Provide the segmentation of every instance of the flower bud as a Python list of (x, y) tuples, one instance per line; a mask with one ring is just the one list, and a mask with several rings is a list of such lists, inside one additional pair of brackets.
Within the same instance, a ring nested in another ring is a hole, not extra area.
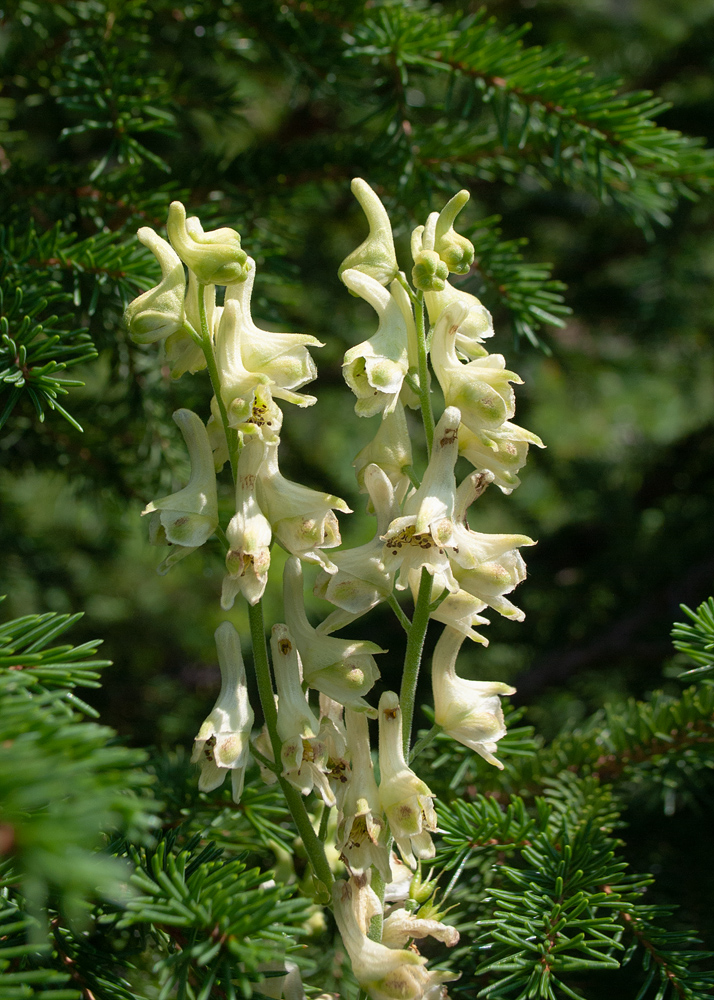
[(198, 218), (186, 219), (186, 209), (181, 202), (175, 201), (170, 204), (167, 226), (170, 241), (180, 258), (195, 274), (199, 284), (219, 284), (224, 285), (244, 281), (247, 276), (246, 262), (247, 254), (242, 248), (239, 233), (226, 227), (204, 233)]
[(459, 677), (455, 670), (456, 659), (465, 635), (446, 627), (435, 648), (432, 664), (432, 678), (435, 712), (435, 721), (449, 736), (472, 749), (493, 765), (502, 769), (503, 765), (494, 755), (496, 743), (507, 733), (499, 696), (515, 694), (515, 689), (505, 683), (472, 681)]
[(159, 573), (163, 574), (178, 561), (203, 544), (216, 530), (218, 522), (216, 479), (212, 452), (206, 429), (198, 416), (190, 410), (180, 409), (172, 414), (186, 442), (191, 463), (191, 474), (187, 486), (179, 492), (149, 503), (141, 515), (151, 514), (150, 527), (150, 539), (153, 544), (168, 544), (175, 547), (159, 568)]
[(354, 178), (351, 183), (351, 189), (366, 214), (369, 225), (369, 234), (360, 246), (347, 256), (338, 269), (338, 276), (343, 279), (344, 272), (349, 269), (355, 269), (371, 277), (383, 285), (387, 284), (396, 276), (398, 269), (390, 220), (382, 202), (371, 187), (362, 178)]
[(158, 285), (135, 298), (127, 307), (124, 314), (124, 320), (132, 340), (138, 344), (149, 344), (165, 338), (181, 330), (184, 320), (185, 275), (181, 261), (168, 243), (148, 227), (141, 227), (136, 234), (142, 243), (151, 249), (161, 266), (162, 278)]
[(434, 857), (435, 851), (429, 832), (437, 829), (437, 819), (433, 804), (433, 794), (428, 787), (408, 766), (405, 760), (402, 739), (402, 715), (398, 697), (394, 692), (388, 691), (382, 694), (379, 705), (379, 763), (381, 780), (379, 787), (380, 803), (387, 817), (391, 832), (405, 862), (413, 869), (416, 865), (415, 854), (420, 860)]
[(434, 291), (443, 291), (449, 272), (447, 266), (434, 250), (421, 250), (414, 259), (414, 265), (412, 269), (412, 280), (415, 287), (425, 292)]
[(436, 224), (434, 236), (434, 249), (451, 272), (459, 274), (467, 274), (474, 260), (474, 248), (472, 243), (466, 238), (455, 232), (453, 226), (456, 217), (469, 199), (470, 195), (467, 190), (462, 189), (448, 202), (439, 215)]
[(254, 715), (248, 699), (245, 670), (241, 652), (239, 635), (229, 622), (223, 622), (215, 632), (215, 637), (221, 674), (221, 689), (215, 706), (202, 725), (195, 739), (191, 762), (200, 764), (199, 790), (207, 792), (219, 787), (225, 779), (227, 771), (231, 771), (233, 800), (238, 803), (241, 797), (248, 757), (250, 735), (254, 719)]

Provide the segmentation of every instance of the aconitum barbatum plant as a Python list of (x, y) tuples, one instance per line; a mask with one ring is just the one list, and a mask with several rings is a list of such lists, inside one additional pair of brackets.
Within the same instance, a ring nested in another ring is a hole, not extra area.
[[(496, 745), (506, 732), (500, 698), (515, 691), (504, 683), (460, 679), (455, 666), (463, 641), (488, 642), (479, 631), (488, 608), (513, 619), (524, 615), (507, 597), (526, 576), (521, 548), (534, 543), (527, 536), (480, 533), (469, 528), (467, 511), (492, 483), (506, 495), (516, 487), (530, 444), (543, 445), (537, 436), (513, 423), (517, 375), (483, 345), (494, 332), (490, 315), (477, 298), (451, 285), (449, 275), (467, 273), (474, 259), (473, 245), (453, 228), (469, 194), (462, 190), (413, 232), (411, 282), (399, 267), (389, 217), (379, 197), (364, 180), (354, 179), (352, 189), (366, 213), (370, 233), (338, 269), (345, 287), (371, 305), (378, 321), (373, 337), (347, 350), (342, 369), (358, 415), (375, 421), (374, 439), (354, 458), (358, 484), (377, 520), (374, 539), (356, 548), (342, 549), (337, 513), (350, 513), (344, 500), (285, 479), (279, 468), (280, 431), (295, 410), (318, 402), (300, 390), (317, 375), (309, 348), (322, 346), (313, 336), (262, 330), (251, 317), (251, 296), (257, 268), (231, 228), (208, 232), (175, 201), (168, 212), (168, 242), (146, 227), (137, 234), (160, 260), (162, 281), (129, 305), (125, 319), (134, 341), (145, 344), (163, 340), (174, 378), (208, 367), (213, 393), (202, 416), (182, 408), (174, 416), (189, 449), (192, 476), (183, 490), (148, 504), (151, 543), (169, 548), (160, 573), (211, 540), (224, 547), (226, 569), (220, 605), (228, 613), (238, 598), (247, 602), (257, 684), (265, 726), (255, 735), (239, 637), (228, 620), (215, 632), (222, 680), (220, 696), (196, 737), (192, 760), (200, 767), (199, 788), (210, 793), (231, 773), (233, 797), (239, 803), (250, 750), (258, 760), (264, 780), (279, 783), (311, 864), (314, 897), (332, 909), (358, 985), (373, 1000), (437, 998), (455, 974), (428, 965), (417, 944), (427, 935), (452, 947), (460, 935), (443, 921), (434, 884), (424, 896), (420, 866), (434, 857), (440, 805), (414, 767), (411, 739), (415, 697), (425, 635), (432, 619), (442, 627), (432, 666), (435, 724), (425, 740), (444, 732), (500, 768)], [(381, 648), (370, 641), (343, 639), (334, 634), (386, 601), (407, 636), (400, 691), (379, 691)], [(272, 624), (269, 654), (261, 605), (276, 541), (289, 555), (283, 574), (284, 621)], [(303, 562), (319, 566), (314, 592), (334, 605), (334, 611), (315, 628), (304, 611)], [(419, 411), (429, 462), (421, 480), (415, 472), (405, 407)], [(216, 476), (229, 466), (235, 489), (235, 513), (223, 527), (217, 513)], [(378, 773), (376, 779), (367, 719), (379, 718)], [(431, 371), (442, 389), (446, 407), (436, 419), (432, 409)], [(460, 454), (475, 468), (458, 484), (454, 469)], [(306, 806), (313, 795), (322, 803), (318, 828)], [(414, 601), (411, 620), (399, 601), (404, 593)], [(224, 305), (216, 305), (216, 284), (225, 286)]]

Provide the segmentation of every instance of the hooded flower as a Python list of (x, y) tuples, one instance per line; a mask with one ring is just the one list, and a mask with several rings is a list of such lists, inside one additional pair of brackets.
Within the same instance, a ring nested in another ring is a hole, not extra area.
[(132, 340), (139, 344), (149, 344), (165, 338), (182, 329), (184, 321), (185, 276), (182, 262), (170, 245), (150, 228), (142, 226), (137, 233), (139, 240), (153, 252), (161, 267), (162, 277), (158, 285), (141, 294), (130, 303), (125, 310), (124, 319)]
[(364, 614), (391, 594), (393, 577), (382, 562), (384, 545), (381, 538), (391, 522), (399, 514), (399, 507), (395, 500), (393, 488), (385, 473), (376, 465), (372, 464), (365, 471), (365, 482), (377, 519), (376, 534), (371, 541), (357, 547), (336, 552), (331, 558), (338, 571), (332, 575), (323, 570), (318, 573), (314, 590), (315, 595), (329, 601), (345, 613), (334, 617), (328, 628), (322, 626), (320, 631), (326, 633), (340, 628)]
[(389, 479), (394, 488), (397, 501), (401, 503), (410, 485), (409, 476), (405, 470), (413, 465), (411, 441), (407, 424), (405, 410), (401, 402), (397, 402), (393, 411), (385, 415), (379, 425), (375, 437), (358, 453), (353, 463), (360, 491), (367, 492), (365, 481), (365, 471), (368, 465), (373, 463), (379, 466)]
[(437, 819), (433, 804), (433, 794), (428, 787), (407, 765), (403, 752), (401, 710), (398, 697), (394, 692), (387, 691), (382, 694), (379, 705), (379, 762), (381, 778), (379, 788), (380, 803), (387, 817), (391, 832), (405, 862), (413, 868), (416, 864), (416, 857), (421, 860), (434, 857), (435, 851), (429, 832), (437, 829)]
[(397, 279), (391, 282), (389, 290), (367, 274), (351, 268), (341, 275), (347, 287), (371, 304), (379, 316), (379, 326), (373, 337), (349, 349), (344, 356), (343, 373), (345, 380), (357, 397), (355, 411), (359, 416), (368, 417), (382, 411), (386, 414), (392, 412), (396, 406), (405, 376), (410, 366), (410, 354), (416, 357), (416, 335), (411, 307), (407, 293)]
[(507, 495), (521, 483), (517, 474), (526, 461), (529, 445), (532, 444), (540, 448), (545, 447), (540, 438), (531, 432), (507, 421), (495, 429), (485, 429), (475, 432), (464, 425), (459, 428), (459, 451), (477, 470), (488, 470), (493, 474), (495, 484)]
[(338, 273), (342, 280), (346, 270), (355, 269), (378, 281), (381, 285), (386, 285), (396, 276), (398, 269), (390, 220), (382, 202), (371, 187), (362, 178), (354, 178), (351, 183), (351, 189), (364, 211), (369, 225), (369, 234), (360, 246), (350, 253), (339, 267)]
[(462, 305), (467, 311), (455, 335), (455, 347), (458, 354), (465, 357), (477, 359), (487, 354), (481, 342), (494, 335), (493, 321), (490, 313), (476, 296), (460, 289), (455, 288), (446, 281), (441, 292), (426, 292), (424, 298), (431, 326), (434, 327), (449, 305)]
[(301, 657), (305, 681), (312, 687), (344, 705), (362, 711), (372, 711), (362, 696), (370, 691), (380, 674), (372, 655), (385, 651), (372, 642), (345, 640), (319, 633), (310, 624), (304, 610), (302, 569), (298, 558), (290, 558), (286, 563), (283, 575), (284, 610), (287, 623)]
[(257, 497), (261, 509), (269, 520), (276, 538), (287, 551), (305, 561), (319, 564), (328, 572), (336, 572), (336, 567), (321, 549), (338, 547), (341, 542), (338, 522), (333, 509), (345, 512), (351, 512), (345, 501), (337, 497), (319, 492), (285, 479), (280, 472), (278, 464), (278, 440), (267, 442), (266, 456), (260, 468), (257, 481)]
[(248, 371), (265, 376), (269, 382), (273, 396), (284, 399), (300, 406), (312, 405), (316, 401), (315, 397), (303, 395), (293, 391), (316, 378), (317, 368), (305, 345), (320, 347), (324, 346), (315, 336), (289, 333), (275, 333), (258, 328), (252, 319), (251, 302), (255, 273), (255, 261), (247, 257), (247, 278), (243, 283), (231, 285), (227, 290), (225, 304), (237, 302), (235, 323), (226, 329), (224, 335), (233, 338), (232, 352), (239, 351), (244, 365)]
[(432, 664), (432, 678), (435, 712), (435, 721), (449, 736), (472, 749), (490, 763), (499, 768), (503, 767), (502, 763), (493, 755), (497, 748), (496, 744), (506, 733), (504, 718), (499, 696), (515, 694), (515, 689), (505, 683), (472, 681), (459, 677), (455, 670), (456, 658), (465, 637), (458, 632), (446, 627), (435, 648)]
[(200, 765), (199, 789), (207, 793), (223, 784), (227, 771), (231, 771), (233, 800), (238, 803), (241, 797), (248, 757), (250, 735), (254, 719), (254, 715), (248, 699), (245, 670), (241, 652), (239, 636), (230, 622), (223, 622), (215, 632), (215, 637), (221, 674), (221, 689), (214, 708), (202, 725), (195, 740), (191, 761)]
[(216, 480), (211, 449), (206, 429), (198, 416), (188, 409), (179, 409), (172, 414), (186, 442), (191, 463), (191, 474), (187, 486), (178, 492), (149, 503), (141, 515), (151, 514), (150, 527), (150, 539), (152, 544), (168, 544), (175, 547), (159, 568), (159, 573), (163, 575), (171, 566), (203, 544), (216, 530), (218, 522)]
[(351, 776), (346, 788), (337, 829), (336, 845), (350, 871), (357, 875), (368, 872), (373, 864), (385, 882), (391, 881), (390, 861), (386, 825), (380, 806), (379, 792), (374, 776), (371, 754), (368, 722), (365, 713), (357, 713), (347, 709), (345, 713), (348, 747), (352, 762)]
[(319, 694), (320, 716), (320, 728), (319, 737), (326, 747), (328, 779), (339, 809), (340, 808), (350, 779), (350, 754), (347, 747), (347, 731), (343, 720), (344, 706), (326, 695)]
[(522, 382), (518, 375), (505, 369), (505, 361), (502, 355), (487, 355), (464, 364), (457, 357), (455, 340), (457, 331), (468, 314), (465, 305), (454, 303), (445, 309), (434, 328), (431, 349), (431, 360), (448, 406), (459, 406), (462, 422), (475, 434), (484, 429), (496, 429), (513, 416), (515, 409), (515, 394), (509, 382)]
[(360, 890), (355, 878), (348, 881), (336, 881), (333, 887), (334, 914), (344, 944), (349, 956), (355, 978), (372, 1000), (437, 1000), (445, 997), (442, 987), (442, 983), (459, 977), (452, 973), (426, 969), (426, 959), (412, 950), (392, 948), (370, 939), (358, 920), (357, 913), (360, 908), (359, 895), (364, 889)]
[(406, 498), (403, 515), (394, 519), (383, 536), (385, 542), (383, 561), (390, 574), (399, 569), (397, 589), (406, 589), (411, 571), (426, 568), (431, 574), (442, 573), (450, 589), (457, 590), (458, 586), (452, 576), (445, 547), (452, 535), (456, 488), (454, 467), (458, 452), (457, 434), (460, 421), (460, 411), (454, 407), (447, 407), (435, 428), (432, 454), (420, 487)]
[[(245, 437), (257, 437), (266, 442), (278, 444), (284, 414), (274, 401), (268, 385), (259, 383), (253, 392), (252, 405), (237, 415), (234, 409), (234, 419), (237, 431)], [(211, 415), (206, 425), (213, 453), (216, 472), (220, 472), (223, 466), (229, 459), (228, 447), (222, 419), (217, 399), (213, 396), (211, 402)]]
[(186, 210), (181, 202), (175, 201), (170, 204), (167, 226), (169, 238), (173, 247), (187, 267), (194, 272), (199, 283), (227, 285), (236, 282), (244, 281), (247, 275), (246, 265), (247, 255), (241, 248), (240, 234), (229, 228), (222, 228), (205, 233), (197, 217), (186, 218)]
[[(188, 275), (188, 289), (185, 302), (185, 314), (186, 324), (168, 337), (165, 344), (166, 358), (170, 366), (172, 379), (177, 379), (187, 372), (195, 373), (206, 368), (206, 358), (202, 347), (192, 334), (191, 329), (200, 337), (201, 333), (201, 321), (199, 307), (199, 287), (195, 274), (189, 270)], [(203, 293), (207, 325), (212, 344), (222, 311), (222, 307), (215, 306), (215, 285), (204, 285)]]
[(453, 224), (457, 216), (470, 198), (470, 194), (465, 188), (453, 196), (439, 214), (435, 224), (434, 237), (434, 248), (440, 258), (447, 266), (449, 272), (460, 274), (467, 274), (474, 261), (474, 248), (472, 243), (454, 230)]
[(270, 560), (271, 526), (258, 505), (255, 494), (256, 477), (265, 456), (266, 444), (258, 438), (249, 438), (242, 449), (237, 467), (236, 498), (236, 512), (229, 523), (226, 533), (230, 548), (226, 556), (226, 564), (228, 575), (224, 577), (220, 604), (225, 611), (232, 607), (237, 593), (241, 593), (251, 605), (255, 605), (262, 596), (267, 583)]
[(282, 742), (281, 757), (284, 778), (304, 795), (315, 789), (321, 796), (326, 806), (335, 806), (335, 798), (327, 779), (327, 748), (319, 738), (320, 724), (311, 709), (301, 686), (302, 680), (297, 648), (287, 627), (277, 623), (272, 629), (271, 648), (273, 667), (278, 694), (277, 730)]

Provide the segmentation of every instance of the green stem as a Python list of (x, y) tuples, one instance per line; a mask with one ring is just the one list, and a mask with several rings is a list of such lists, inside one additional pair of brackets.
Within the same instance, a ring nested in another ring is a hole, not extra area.
[(329, 807), (323, 803), (323, 808), (320, 820), (318, 835), (319, 840), (323, 843), (325, 842), (327, 836), (331, 807)]
[(419, 291), (416, 296), (417, 303), (415, 309), (418, 355), (419, 397), (427, 447), (427, 455), (431, 455), (435, 425), (431, 402), (429, 386), (429, 379), (423, 298), (423, 292)]
[[(248, 606), (250, 629), (253, 649), (254, 663), (260, 700), (276, 763), (280, 761), (282, 745), (277, 729), (277, 716), (263, 620), (262, 600), (256, 604)], [(301, 837), (315, 875), (329, 890), (334, 882), (324, 848), (314, 830), (300, 793), (279, 774), (278, 779), (290, 812)]]
[(405, 631), (409, 634), (411, 627), (411, 622), (399, 604), (394, 594), (392, 593), (387, 597), (387, 602)]
[(238, 437), (235, 429), (229, 426), (227, 411), (220, 390), (220, 377), (215, 358), (211, 336), (208, 327), (204, 294), (205, 285), (199, 284), (198, 290), (199, 312), (201, 327), (201, 344), (205, 358), (214, 394), (218, 404), (227, 443), (233, 479), (236, 483), (237, 473)]
[(405, 758), (409, 760), (409, 748), (417, 685), (423, 647), (429, 620), (429, 608), (432, 585), (432, 578), (427, 569), (423, 566), (417, 599), (411, 625), (408, 636), (400, 695), (400, 702), (402, 713), (402, 733)]
[(380, 903), (380, 911), (371, 918), (368, 934), (369, 939), (380, 943), (382, 939), (384, 916), (384, 899), (386, 886), (384, 880), (375, 866), (372, 866), (371, 873), (371, 887), (376, 894)]
[(435, 723), (428, 732), (415, 743), (411, 751), (409, 762), (413, 761), (425, 748), (431, 744), (439, 733), (442, 732), (442, 727)]

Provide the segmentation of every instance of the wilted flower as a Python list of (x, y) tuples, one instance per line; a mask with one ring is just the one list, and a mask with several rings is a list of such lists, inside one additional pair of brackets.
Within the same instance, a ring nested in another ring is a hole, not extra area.
[(350, 509), (343, 499), (313, 490), (303, 485), (292, 482), (283, 477), (278, 466), (278, 441), (269, 441), (267, 446), (265, 459), (261, 466), (257, 481), (257, 496), (260, 507), (270, 522), (277, 540), (289, 552), (303, 560), (319, 564), (329, 572), (336, 572), (336, 567), (321, 550), (339, 546), (341, 542), (338, 521), (332, 509), (350, 513)]
[(175, 547), (159, 567), (159, 573), (163, 574), (178, 561), (203, 544), (216, 530), (218, 523), (216, 480), (212, 453), (206, 429), (198, 416), (188, 409), (179, 409), (172, 414), (186, 442), (191, 463), (191, 474), (187, 486), (178, 492), (149, 503), (141, 515), (151, 514), (150, 527), (150, 540), (152, 544), (168, 544)]
[(401, 710), (398, 697), (394, 692), (387, 691), (382, 694), (379, 705), (379, 754), (380, 778), (379, 793), (381, 806), (387, 817), (392, 835), (406, 863), (415, 868), (417, 857), (421, 860), (434, 857), (435, 850), (429, 832), (437, 829), (437, 819), (432, 800), (433, 794), (428, 787), (407, 765), (403, 751)]
[(444, 394), (447, 405), (460, 407), (462, 421), (471, 431), (478, 432), (483, 429), (497, 428), (513, 416), (515, 409), (515, 394), (509, 382), (522, 383), (520, 377), (515, 373), (505, 370), (505, 361), (502, 355), (487, 355), (464, 364), (457, 357), (455, 340), (458, 329), (468, 314), (466, 306), (459, 303), (453, 303), (446, 308), (434, 327), (431, 349), (432, 364)]
[(382, 942), (392, 948), (402, 948), (412, 939), (422, 939), (428, 936), (440, 941), (450, 947), (455, 946), (459, 941), (460, 936), (455, 927), (446, 924), (433, 917), (419, 917), (418, 913), (402, 908), (398, 908), (391, 911), (384, 921), (382, 937)]
[(376, 333), (369, 339), (349, 349), (345, 354), (342, 368), (345, 380), (357, 397), (355, 411), (359, 416), (368, 417), (380, 412), (390, 413), (396, 406), (405, 376), (410, 366), (410, 353), (416, 354), (415, 346), (410, 350), (410, 340), (415, 342), (416, 335), (408, 294), (396, 278), (388, 290), (375, 279), (353, 268), (342, 273), (342, 279), (347, 287), (371, 304), (379, 316), (379, 325)]
[(444, 982), (458, 978), (455, 974), (443, 971), (430, 971), (425, 968), (427, 960), (412, 950), (391, 948), (379, 942), (372, 941), (361, 926), (356, 914), (359, 903), (356, 898), (360, 891), (355, 879), (348, 881), (336, 881), (333, 887), (334, 915), (357, 981), (373, 1000), (434, 1000), (445, 997), (441, 987)]
[(457, 591), (458, 585), (452, 576), (445, 547), (452, 535), (456, 488), (454, 467), (458, 453), (458, 441), (457, 434), (460, 421), (460, 411), (454, 407), (447, 407), (435, 428), (432, 454), (420, 487), (407, 497), (404, 506), (404, 514), (392, 521), (384, 535), (384, 561), (387, 571), (392, 573), (399, 567), (397, 589), (406, 589), (410, 572), (424, 567), (432, 574), (441, 573), (451, 590)]
[(315, 595), (329, 601), (345, 613), (334, 616), (329, 626), (319, 628), (321, 632), (326, 633), (342, 627), (368, 611), (391, 594), (393, 577), (382, 562), (384, 545), (381, 537), (399, 511), (392, 486), (385, 473), (377, 465), (371, 464), (365, 471), (365, 482), (377, 519), (376, 533), (373, 539), (363, 545), (333, 553), (332, 560), (337, 569), (336, 573), (331, 574), (322, 569), (317, 577), (314, 589)]
[(237, 803), (241, 797), (248, 757), (250, 734), (255, 716), (249, 703), (244, 663), (242, 657), (239, 637), (234, 627), (228, 622), (223, 622), (215, 632), (215, 637), (221, 674), (221, 689), (214, 708), (202, 725), (195, 739), (191, 762), (200, 764), (199, 790), (206, 792), (211, 791), (223, 784), (227, 771), (231, 771), (233, 800)]
[(502, 769), (503, 765), (493, 754), (497, 748), (496, 744), (506, 733), (504, 718), (499, 696), (515, 694), (515, 689), (505, 683), (472, 681), (459, 677), (455, 670), (456, 658), (465, 637), (458, 632), (448, 627), (443, 631), (435, 649), (432, 664), (432, 678), (435, 712), (435, 721), (449, 736), (472, 749), (490, 763)]
[(132, 340), (139, 344), (152, 343), (167, 337), (182, 329), (184, 322), (185, 275), (181, 261), (170, 245), (150, 228), (142, 226), (137, 233), (139, 240), (153, 252), (161, 267), (162, 278), (158, 285), (146, 291), (130, 302), (123, 315)]
[(383, 285), (388, 284), (397, 274), (398, 269), (390, 219), (382, 202), (371, 187), (362, 178), (354, 178), (351, 183), (351, 189), (366, 214), (369, 225), (369, 234), (362, 244), (348, 255), (337, 270), (341, 279), (347, 269), (355, 269), (373, 278)]
[(267, 582), (270, 563), (270, 546), (272, 535), (270, 524), (260, 509), (255, 494), (256, 477), (265, 456), (266, 445), (262, 440), (249, 438), (242, 449), (238, 462), (235, 494), (236, 512), (229, 523), (226, 533), (230, 548), (226, 556), (228, 575), (224, 577), (220, 604), (226, 611), (232, 607), (237, 593), (241, 593), (252, 606), (262, 597)]
[(397, 402), (393, 411), (385, 414), (379, 425), (375, 436), (357, 455), (353, 462), (356, 477), (361, 492), (367, 492), (365, 481), (365, 471), (367, 466), (373, 463), (379, 466), (387, 476), (394, 487), (396, 500), (401, 503), (410, 484), (409, 476), (405, 470), (413, 465), (411, 442), (404, 407), (401, 402)]
[(335, 806), (335, 798), (327, 779), (327, 751), (325, 745), (319, 738), (320, 725), (311, 708), (301, 686), (301, 674), (297, 648), (287, 627), (283, 624), (275, 624), (272, 629), (271, 648), (273, 667), (278, 694), (277, 731), (282, 742), (281, 757), (284, 778), (305, 796), (315, 788), (322, 797), (326, 806)]
[(216, 284), (225, 285), (246, 280), (247, 274), (246, 266), (247, 254), (241, 248), (240, 236), (236, 231), (225, 227), (205, 233), (197, 217), (186, 218), (186, 210), (181, 202), (175, 201), (170, 204), (167, 226), (170, 241), (180, 258), (195, 274), (200, 284)]
[(346, 788), (337, 829), (336, 845), (351, 872), (358, 875), (370, 871), (370, 866), (374, 865), (384, 881), (389, 882), (391, 878), (389, 851), (386, 841), (386, 824), (381, 812), (379, 792), (374, 776), (371, 754), (368, 722), (365, 713), (356, 713), (347, 708), (345, 715), (349, 753), (351, 757), (351, 775)]
[(255, 263), (252, 258), (246, 258), (247, 280), (241, 284), (231, 285), (226, 292), (225, 307), (233, 302), (237, 303), (234, 322), (229, 326), (222, 328), (221, 336), (232, 338), (231, 357), (239, 351), (245, 369), (266, 377), (270, 384), (272, 395), (302, 406), (312, 405), (316, 401), (315, 397), (303, 395), (293, 391), (317, 377), (317, 368), (305, 345), (320, 347), (324, 345), (312, 335), (272, 332), (258, 328), (252, 318), (251, 303), (255, 273)]
[(283, 575), (283, 593), (286, 621), (299, 652), (303, 667), (305, 681), (312, 687), (344, 705), (362, 711), (372, 711), (363, 697), (373, 686), (380, 673), (372, 655), (385, 651), (374, 643), (363, 641), (344, 640), (319, 633), (308, 621), (304, 607), (302, 569), (298, 558), (290, 558), (286, 563)]

